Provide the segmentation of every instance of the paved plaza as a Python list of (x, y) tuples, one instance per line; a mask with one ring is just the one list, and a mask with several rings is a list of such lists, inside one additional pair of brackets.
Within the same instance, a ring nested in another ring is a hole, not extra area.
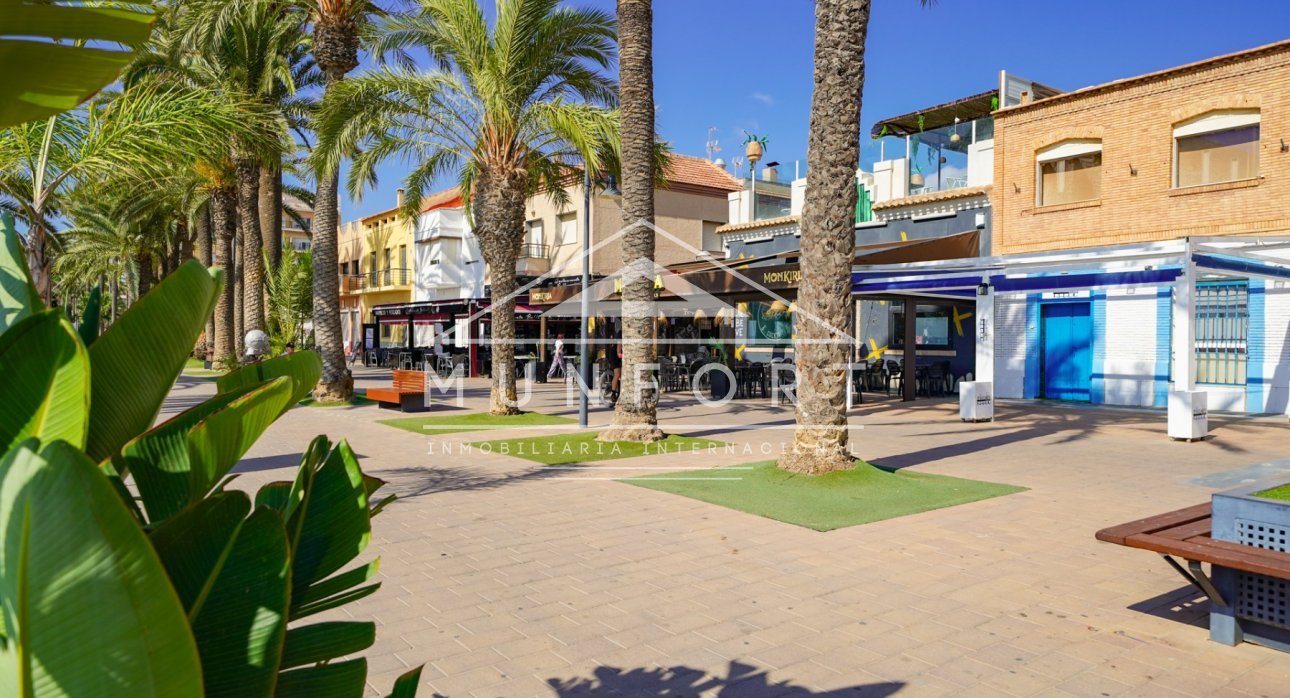
[[(301, 450), (318, 432), (349, 440), (369, 473), (384, 479), (401, 498), (377, 518), (369, 554), (382, 556), (382, 591), (346, 608), (357, 617), (378, 620), (377, 643), (368, 653), (372, 696), (409, 668), (424, 663), (422, 696), (623, 696), (1277, 696), (1290, 695), (1290, 656), (1252, 645), (1225, 647), (1207, 640), (1207, 604), (1154, 554), (1095, 542), (1093, 532), (1109, 525), (1205, 501), (1214, 490), (1290, 467), (1290, 427), (1284, 418), (1211, 418), (1211, 441), (1189, 444), (1168, 441), (1162, 412), (1001, 403), (994, 424), (962, 424), (952, 401), (871, 401), (852, 410), (854, 451), (881, 465), (1024, 486), (1028, 491), (955, 507), (823, 533), (612, 480), (627, 475), (767, 460), (791, 435), (792, 410), (744, 400), (722, 409), (664, 395), (659, 415), (669, 431), (717, 439), (735, 446), (715, 453), (654, 455), (553, 470), (506, 454), (455, 451), (453, 445), (501, 436), (484, 432), (420, 435), (375, 423), (399, 414), (373, 407), (294, 409), (275, 424), (238, 467), (243, 488), (293, 476)], [(170, 412), (213, 394), (212, 382), (183, 376), (167, 404)], [(576, 417), (558, 385), (538, 386), (534, 410)], [(487, 384), (471, 379), (463, 412), (486, 409)], [(388, 384), (389, 372), (358, 370), (359, 388)], [(593, 411), (592, 427), (606, 423), (610, 414)], [(541, 432), (531, 428), (504, 432), (507, 437)]]

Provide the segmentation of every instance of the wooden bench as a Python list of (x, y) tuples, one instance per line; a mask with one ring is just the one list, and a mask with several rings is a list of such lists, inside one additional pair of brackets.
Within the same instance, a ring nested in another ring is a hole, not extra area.
[(426, 381), (426, 375), (423, 371), (401, 370), (395, 369), (393, 373), (392, 388), (376, 388), (368, 389), (366, 395), (370, 399), (377, 401), (379, 407), (397, 408), (403, 411), (420, 411), (426, 409), (424, 400)]
[[(1273, 629), (1274, 639), (1252, 634), (1243, 628), (1246, 622), (1238, 619), (1234, 607), (1238, 572), (1259, 575), (1277, 580), (1290, 580), (1290, 554), (1227, 541), (1215, 540), (1211, 537), (1211, 504), (1205, 503), (1103, 529), (1095, 534), (1100, 541), (1156, 552), (1177, 572), (1211, 601), (1211, 639), (1231, 645), (1237, 644), (1248, 636), (1251, 640), (1280, 649), (1286, 649), (1281, 633)], [(1210, 574), (1205, 573), (1201, 563), (1212, 565)], [(1175, 558), (1179, 558), (1187, 563), (1185, 567)], [(1262, 635), (1266, 629), (1253, 629)]]

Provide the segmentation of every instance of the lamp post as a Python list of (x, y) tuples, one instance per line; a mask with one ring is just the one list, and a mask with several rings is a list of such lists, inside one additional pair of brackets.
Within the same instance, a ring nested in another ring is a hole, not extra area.
[[(584, 167), (583, 233), (580, 303), (581, 326), (579, 371), (581, 378), (579, 389), (579, 428), (588, 427), (588, 393), (591, 383), (591, 363), (589, 335), (590, 303), (589, 295), (591, 250), (591, 217), (592, 181), (588, 170)], [(603, 193), (613, 196), (620, 194), (611, 175)]]
[(589, 332), (589, 302), (591, 235), (590, 221), (591, 181), (588, 167), (584, 166), (583, 235), (580, 304), (581, 325), (580, 338), (580, 355), (579, 370), (581, 379), (579, 387), (579, 427), (585, 429), (588, 425), (588, 395), (591, 371)]

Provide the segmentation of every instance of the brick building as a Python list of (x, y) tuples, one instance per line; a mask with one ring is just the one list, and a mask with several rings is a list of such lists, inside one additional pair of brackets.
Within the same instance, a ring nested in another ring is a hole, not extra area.
[(1172, 239), (1190, 236), (1245, 235), (1290, 230), (1290, 154), (1285, 147), (1290, 134), (1290, 45), (1289, 41), (1006, 107), (995, 113), (995, 185), (992, 192), (994, 253), (1013, 253)]
[[(977, 313), (989, 313), (993, 323), (984, 353), (978, 340), (976, 375), (990, 375), (996, 397), (1042, 398), (1128, 406), (1165, 406), (1170, 390), (1204, 391), (1210, 409), (1254, 413), (1285, 413), (1290, 399), (1290, 284), (1286, 251), (1290, 244), (1290, 45), (1288, 41), (1070, 92), (1022, 92), (993, 113), (994, 180), (990, 192), (992, 256), (919, 270), (927, 276), (911, 285), (939, 283), (936, 293), (977, 295)], [(882, 290), (883, 282), (857, 282), (857, 289)]]

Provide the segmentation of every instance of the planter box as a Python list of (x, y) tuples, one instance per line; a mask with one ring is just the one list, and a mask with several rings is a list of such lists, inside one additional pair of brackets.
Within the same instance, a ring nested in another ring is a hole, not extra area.
[(993, 383), (989, 381), (963, 381), (959, 383), (960, 401), (960, 417), (962, 421), (973, 422), (992, 421), (994, 416), (993, 393)]
[[(1214, 602), (1211, 607), (1211, 639), (1231, 645), (1247, 641), (1290, 652), (1290, 581), (1215, 566), (1211, 574), (1215, 587), (1228, 604), (1225, 608)], [(1252, 494), (1286, 483), (1281, 479), (1243, 486), (1226, 492), (1214, 494), (1212, 500), (1212, 539), (1283, 552), (1290, 556), (1290, 502), (1256, 497)]]

